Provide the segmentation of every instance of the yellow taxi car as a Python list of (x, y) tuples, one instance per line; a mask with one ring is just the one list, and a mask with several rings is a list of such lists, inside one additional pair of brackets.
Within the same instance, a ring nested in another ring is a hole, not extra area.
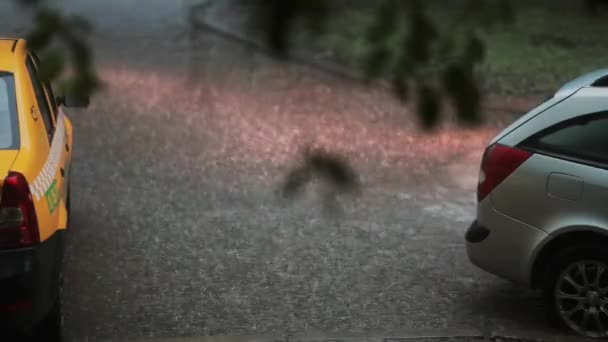
[[(87, 100), (78, 103), (64, 97), (55, 97), (50, 84), (38, 78), (39, 59), (28, 49), (26, 42), (20, 39), (0, 39), (0, 332), (34, 332), (50, 326), (60, 331), (60, 305), (59, 297), (65, 232), (68, 226), (69, 208), (69, 175), (72, 146), (72, 124), (61, 108), (70, 105), (86, 105)], [(51, 335), (42, 340), (55, 340)]]

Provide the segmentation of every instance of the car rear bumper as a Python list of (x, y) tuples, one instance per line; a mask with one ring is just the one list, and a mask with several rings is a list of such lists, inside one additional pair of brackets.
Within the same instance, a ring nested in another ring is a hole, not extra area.
[(59, 284), (58, 279), (60, 271), (64, 244), (64, 231), (59, 231), (50, 238), (35, 247), (14, 250), (0, 251), (0, 332), (8, 334), (29, 330), (35, 327), (50, 311), (56, 301), (59, 290)]
[(547, 237), (547, 233), (513, 219), (490, 208), (484, 209), (480, 206), (478, 213), (478, 219), (471, 226), (465, 236), (467, 243), (467, 254), (473, 264), (493, 274), (518, 283), (529, 286), (531, 282), (531, 267), (537, 246)]

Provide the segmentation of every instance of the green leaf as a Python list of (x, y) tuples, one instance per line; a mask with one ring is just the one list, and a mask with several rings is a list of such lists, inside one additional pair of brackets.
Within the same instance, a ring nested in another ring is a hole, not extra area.
[(481, 96), (473, 75), (473, 71), (470, 66), (462, 64), (454, 63), (447, 67), (443, 74), (442, 80), (445, 89), (457, 112), (458, 117), (461, 122), (467, 124), (477, 124), (481, 122), (480, 105)]
[(61, 86), (64, 94), (79, 98), (87, 98), (91, 96), (94, 92), (101, 88), (102, 84), (95, 74), (91, 71), (81, 71), (72, 77), (61, 82)]
[(46, 81), (51, 81), (57, 78), (62, 72), (64, 68), (64, 57), (57, 51), (50, 51), (41, 56), (41, 64), (38, 73), (41, 80)]
[(370, 27), (366, 35), (368, 41), (373, 44), (382, 44), (386, 42), (397, 29), (397, 20), (400, 13), (398, 3), (394, 0), (385, 0), (381, 6), (379, 7), (373, 23)]
[(409, 98), (409, 87), (407, 77), (398, 75), (394, 75), (392, 83), (393, 89), (397, 98), (404, 102)]
[(367, 80), (372, 80), (382, 76), (389, 66), (391, 57), (392, 55), (391, 50), (384, 46), (376, 46), (369, 52), (364, 61), (364, 70), (365, 76)]
[(291, 35), (293, 27), (293, 21), (295, 20), (297, 13), (297, 1), (272, 0), (274, 1), (268, 1), (269, 10), (268, 17), (267, 40), (271, 48), (276, 53), (278, 57), (285, 57), (290, 46), (288, 37)]
[[(67, 18), (55, 10), (37, 4), (31, 8), (36, 10), (33, 30), (27, 36), (29, 48), (37, 52), (41, 59), (41, 64), (39, 70), (39, 76), (46, 81), (54, 80), (60, 86), (62, 93), (80, 97), (90, 97), (101, 85), (92, 62), (91, 50), (86, 40), (80, 37), (92, 28), (85, 19), (77, 17)], [(61, 79), (62, 73), (68, 64), (73, 74), (70, 78)], [(61, 45), (61, 49), (53, 47), (57, 44)], [(54, 48), (49, 49), (50, 45)]]
[(283, 197), (288, 198), (293, 198), (300, 194), (303, 190), (306, 185), (311, 181), (312, 176), (310, 171), (308, 167), (304, 166), (305, 167), (299, 167), (292, 170), (288, 173), (284, 182), (281, 188)]
[(411, 13), (409, 34), (406, 38), (406, 51), (412, 63), (421, 64), (425, 63), (429, 60), (431, 53), (431, 46), (438, 37), (438, 33), (434, 25), (417, 0), (414, 3)]
[(40, 50), (46, 47), (50, 42), (53, 36), (53, 33), (46, 30), (36, 30), (29, 33), (26, 37), (27, 42), (29, 47), (33, 50)]
[(446, 59), (451, 57), (454, 55), (455, 45), (454, 38), (450, 35), (452, 34), (443, 34), (445, 35), (441, 36), (437, 44), (437, 48), (436, 53), (440, 59)]
[(471, 34), (468, 38), (465, 48), (465, 60), (470, 63), (474, 64), (482, 62), (485, 57), (485, 46), (482, 40), (475, 34), (471, 32)]
[(514, 24), (516, 19), (515, 10), (510, 0), (499, 0), (498, 6), (497, 4), (498, 11), (502, 20), (503, 25), (507, 26), (512, 25)]
[(348, 162), (343, 158), (336, 154), (321, 150), (312, 150), (306, 149), (304, 155), (304, 160), (302, 164), (296, 167), (289, 172), (281, 188), (284, 197), (288, 198), (292, 198), (301, 193), (306, 186), (315, 178), (323, 181), (332, 187), (336, 190), (344, 192), (349, 191), (356, 191), (360, 186), (357, 174)]
[(409, 61), (409, 57), (406, 53), (402, 54), (402, 55), (393, 71), (392, 82), (393, 89), (397, 97), (402, 101), (407, 101), (409, 94), (409, 81), (412, 75), (411, 65)]
[(437, 124), (439, 120), (440, 108), (440, 103), (439, 105), (440, 98), (432, 88), (426, 84), (422, 84), (419, 89), (418, 100), (418, 110), (423, 128), (428, 130), (434, 128)]
[(59, 14), (55, 11), (47, 8), (41, 8), (38, 12), (36, 16), (36, 24), (38, 25), (38, 29), (42, 31), (51, 32), (59, 32), (64, 30), (64, 25), (62, 19)]
[(357, 175), (353, 168), (342, 158), (336, 154), (329, 153), (321, 150), (316, 150), (309, 153), (306, 163), (316, 175), (341, 190), (352, 190), (358, 187), (359, 184)]

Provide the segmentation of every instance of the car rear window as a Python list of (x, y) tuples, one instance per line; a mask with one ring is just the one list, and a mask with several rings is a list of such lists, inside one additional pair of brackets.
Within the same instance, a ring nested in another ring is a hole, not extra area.
[(581, 117), (562, 123), (535, 137), (529, 144), (542, 150), (576, 158), (586, 160), (604, 163), (608, 163), (608, 151), (606, 148), (608, 144), (608, 116), (603, 115), (590, 115)]
[(0, 72), (0, 149), (17, 149), (19, 144), (17, 115), (14, 80), (12, 74)]

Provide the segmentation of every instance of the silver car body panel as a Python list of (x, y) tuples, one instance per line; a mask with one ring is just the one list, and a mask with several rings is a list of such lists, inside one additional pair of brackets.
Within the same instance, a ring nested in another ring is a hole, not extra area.
[[(492, 193), (478, 205), (477, 220), (479, 224), (490, 229), (491, 233), (487, 239), (480, 243), (468, 243), (467, 248), (470, 260), (479, 267), (502, 277), (529, 286), (532, 278), (532, 268), (536, 257), (547, 243), (561, 234), (577, 231), (589, 231), (608, 234), (608, 211), (605, 206), (608, 201), (608, 170), (592, 167), (539, 154), (535, 154), (492, 191)], [(552, 184), (557, 178), (558, 184), (554, 194), (549, 193)], [(578, 196), (574, 199), (564, 197), (572, 197), (573, 193)]]
[[(529, 285), (532, 277), (532, 267), (536, 257), (547, 243), (561, 234), (576, 231), (590, 231), (608, 234), (608, 170), (542, 154), (535, 153), (500, 184), (478, 205), (477, 222), (490, 230), (489, 236), (481, 242), (467, 244), (468, 255), (473, 263), (490, 272), (516, 282)], [(597, 79), (608, 75), (608, 68), (579, 77), (561, 88), (554, 97), (522, 117), (500, 133), (492, 142), (514, 147), (533, 135), (560, 122), (586, 114), (608, 112), (608, 88), (589, 86)]]
[[(592, 167), (539, 154), (535, 154), (522, 165), (493, 191), (490, 196), (494, 209), (499, 212), (543, 231), (549, 234), (553, 234), (567, 227), (576, 226), (596, 227), (608, 231), (608, 211), (605, 206), (608, 201), (608, 170)], [(557, 187), (551, 188), (554, 182), (558, 182)]]
[(564, 85), (556, 92), (556, 96), (569, 96), (573, 94), (583, 87), (586, 87), (592, 84), (597, 80), (606, 76), (608, 76), (608, 68), (604, 68), (587, 73), (580, 76), (570, 81)]
[(494, 210), (491, 199), (487, 198), (478, 205), (478, 215), (477, 220), (482, 226), (491, 228), (491, 234), (481, 243), (467, 243), (467, 253), (470, 260), (476, 265), (484, 270), (515, 282), (528, 285), (530, 281), (530, 274), (532, 265), (530, 261), (536, 255), (538, 246), (548, 239), (548, 234), (541, 230)]

